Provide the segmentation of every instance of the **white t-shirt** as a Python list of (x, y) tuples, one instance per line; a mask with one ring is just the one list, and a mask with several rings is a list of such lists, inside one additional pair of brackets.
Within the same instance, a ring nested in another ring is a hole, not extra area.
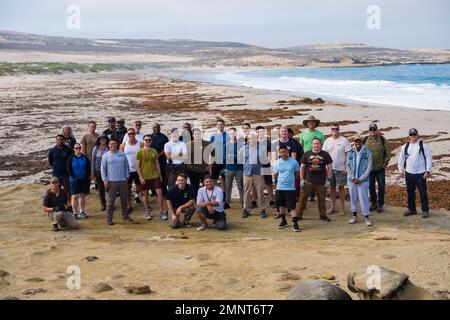
[[(144, 135), (141, 131), (141, 133), (135, 135), (136, 140), (139, 142), (143, 142)], [(123, 139), (122, 143), (125, 143), (129, 141), (129, 137), (126, 133)]]
[(337, 139), (330, 137), (326, 139), (323, 146), (323, 150), (327, 152), (331, 155), (333, 162), (332, 164), (333, 170), (344, 171), (345, 169), (346, 156), (346, 152), (349, 152), (351, 149), (351, 145), (348, 140), (348, 139), (340, 135)]
[(136, 155), (140, 148), (140, 143), (139, 141), (135, 144), (137, 145), (130, 145), (128, 142), (124, 143), (124, 152), (127, 158), (129, 166), (130, 172), (136, 172)]
[[(179, 153), (182, 152), (185, 157), (187, 156), (188, 152), (186, 144), (184, 142), (180, 141), (172, 142), (174, 141), (168, 141), (164, 146), (164, 152), (167, 153), (171, 153), (172, 163), (175, 164), (182, 164), (186, 161), (184, 159), (180, 159)], [(167, 160), (167, 163), (169, 163), (169, 160)]]

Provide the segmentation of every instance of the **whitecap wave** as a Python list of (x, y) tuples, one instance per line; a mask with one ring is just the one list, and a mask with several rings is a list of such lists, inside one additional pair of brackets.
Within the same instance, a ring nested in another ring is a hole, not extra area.
[(316, 96), (333, 98), (371, 104), (378, 104), (390, 106), (398, 106), (429, 109), (450, 110), (450, 86), (444, 84), (422, 83), (405, 83), (383, 80), (335, 80), (287, 76), (272, 77), (256, 76), (251, 76), (240, 73), (225, 72), (220, 74), (215, 74), (215, 79), (221, 82), (255, 88), (261, 89), (286, 91), (296, 93), (301, 95), (308, 94)]

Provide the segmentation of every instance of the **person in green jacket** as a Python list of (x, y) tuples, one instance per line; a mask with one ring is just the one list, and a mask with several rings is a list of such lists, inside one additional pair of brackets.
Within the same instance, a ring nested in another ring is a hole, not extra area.
[[(320, 125), (320, 120), (315, 118), (312, 114), (303, 121), (303, 125), (307, 128), (299, 135), (300, 144), (301, 144), (303, 148), (303, 152), (305, 153), (312, 150), (312, 140), (316, 137), (320, 139), (321, 145), (323, 145), (325, 140), (324, 134), (320, 131), (316, 129)], [(315, 194), (316, 193), (312, 192), (309, 199), (311, 201), (315, 201)]]
[[(377, 210), (380, 214), (383, 210), (385, 193), (385, 171), (391, 157), (391, 150), (388, 142), (380, 133), (376, 124), (372, 122), (369, 126), (369, 136), (365, 138), (363, 142), (366, 148), (370, 150), (372, 155), (372, 170), (369, 177), (369, 186), (370, 200), (371, 204), (369, 210), (372, 211)], [(378, 194), (377, 194), (375, 185), (377, 181), (378, 185)]]

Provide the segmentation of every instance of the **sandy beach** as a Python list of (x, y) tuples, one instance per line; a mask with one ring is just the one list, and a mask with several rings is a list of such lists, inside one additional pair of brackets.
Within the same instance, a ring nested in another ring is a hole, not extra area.
[[(0, 297), (13, 296), (22, 299), (125, 299), (129, 298), (162, 299), (285, 299), (291, 288), (302, 280), (322, 278), (340, 286), (351, 294), (346, 285), (347, 274), (373, 264), (408, 274), (412, 283), (427, 290), (430, 294), (417, 297), (430, 299), (436, 296), (447, 296), (450, 285), (449, 235), (450, 201), (450, 112), (385, 106), (374, 106), (328, 101), (313, 103), (305, 98), (283, 93), (181, 80), (163, 71), (141, 70), (133, 72), (114, 72), (94, 74), (0, 76), (0, 181), (0, 268), (9, 274), (0, 278)], [(202, 233), (189, 229), (172, 230), (160, 219), (148, 222), (143, 219), (143, 210), (141, 206), (132, 212), (139, 224), (122, 224), (116, 211), (117, 226), (107, 227), (95, 194), (89, 195), (87, 208), (90, 218), (81, 222), (81, 229), (73, 232), (52, 233), (50, 223), (41, 209), (41, 203), (50, 175), (50, 168), (46, 161), (48, 149), (54, 145), (54, 137), (64, 123), (71, 125), (79, 142), (86, 131), (88, 119), (98, 121), (98, 132), (106, 129), (106, 116), (124, 117), (127, 125), (138, 119), (143, 120), (143, 133), (150, 133), (153, 121), (161, 122), (163, 132), (186, 121), (210, 130), (218, 117), (224, 118), (228, 126), (238, 126), (244, 121), (264, 125), (269, 129), (278, 124), (289, 125), (297, 135), (302, 128), (302, 120), (311, 114), (322, 120), (320, 129), (329, 135), (331, 122), (338, 122), (344, 135), (367, 134), (369, 122), (376, 122), (392, 146), (394, 155), (388, 168), (387, 207), (383, 214), (374, 214), (372, 229), (361, 224), (348, 226), (349, 211), (344, 217), (331, 216), (333, 222), (329, 224), (318, 221), (317, 202), (310, 203), (301, 226), (303, 230), (300, 234), (276, 228), (277, 220), (270, 218), (264, 220), (255, 215), (246, 220), (240, 218), (239, 206), (235, 202), (227, 213), (231, 228), (224, 233), (212, 229)], [(402, 217), (406, 201), (404, 182), (396, 172), (396, 163), (400, 146), (406, 141), (407, 130), (415, 126), (431, 148), (433, 155), (433, 175), (429, 182), (431, 217), (425, 220), (418, 216), (407, 218)], [(74, 264), (81, 268), (81, 290), (69, 290), (66, 286), (66, 268)], [(142, 296), (131, 296), (123, 290), (126, 284), (150, 285), (153, 293)], [(94, 293), (93, 286), (104, 281), (113, 287), (113, 291)], [(45, 292), (25, 296), (23, 290), (41, 287)], [(89, 262), (84, 259), (89, 256), (97, 256), (97, 260)]]

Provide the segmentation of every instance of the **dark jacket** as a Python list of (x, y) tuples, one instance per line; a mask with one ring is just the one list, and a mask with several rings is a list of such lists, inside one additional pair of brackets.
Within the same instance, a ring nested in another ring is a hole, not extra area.
[(48, 157), (48, 161), (49, 163), (52, 167), (52, 175), (55, 176), (61, 176), (68, 175), (67, 168), (67, 161), (70, 156), (74, 152), (68, 146), (64, 145), (63, 147), (59, 148), (58, 146), (54, 146), (49, 152)]

